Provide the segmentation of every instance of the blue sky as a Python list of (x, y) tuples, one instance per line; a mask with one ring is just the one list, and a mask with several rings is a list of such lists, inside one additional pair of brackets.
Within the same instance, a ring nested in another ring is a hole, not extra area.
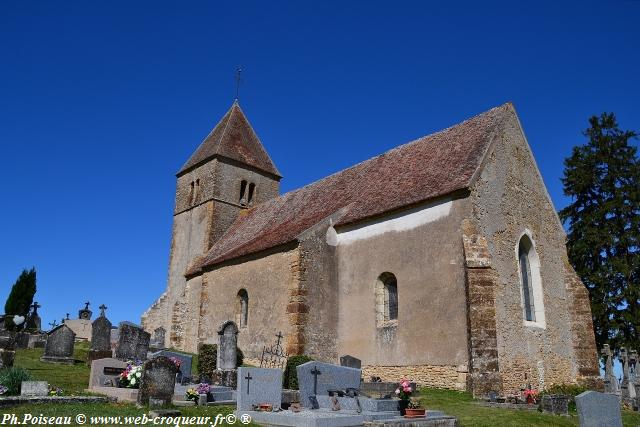
[(0, 303), (23, 268), (35, 266), (38, 272), (38, 294), (44, 323), (61, 319), (68, 312), (75, 318), (84, 301), (91, 300), (94, 311), (105, 302), (111, 321), (135, 320), (165, 289), (175, 185), (174, 175), (231, 104), (235, 93), (233, 73), (238, 64), (245, 70), (240, 103), (283, 176), (282, 190), (291, 190), (418, 137), (441, 129), (507, 101), (513, 101), (557, 209), (567, 205), (561, 189), (562, 162), (574, 145), (581, 144), (589, 115), (615, 111), (622, 127), (640, 130), (639, 1), (500, 3), (474, 2), (211, 2), (86, 2), (4, 1), (0, 8)]

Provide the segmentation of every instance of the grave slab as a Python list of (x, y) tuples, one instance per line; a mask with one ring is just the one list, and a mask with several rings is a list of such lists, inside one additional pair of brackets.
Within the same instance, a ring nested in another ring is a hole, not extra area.
[(118, 378), (121, 372), (125, 370), (127, 366), (127, 363), (118, 359), (110, 358), (95, 359), (91, 364), (91, 368), (89, 382), (89, 388), (90, 390), (96, 387), (103, 387), (108, 386), (113, 387), (117, 387)]
[(22, 381), (21, 386), (21, 396), (47, 396), (49, 391), (48, 387), (48, 383), (45, 381)]

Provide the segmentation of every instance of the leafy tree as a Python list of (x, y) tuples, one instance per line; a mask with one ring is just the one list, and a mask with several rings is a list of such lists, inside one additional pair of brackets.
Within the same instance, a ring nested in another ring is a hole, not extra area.
[(34, 267), (29, 270), (24, 269), (13, 286), (5, 304), (5, 313), (7, 314), (27, 316), (29, 310), (36, 292), (36, 272)]
[(574, 147), (571, 156), (566, 159), (563, 179), (564, 193), (572, 198), (572, 203), (560, 211), (560, 217), (569, 228), (568, 237), (568, 250), (570, 261), (589, 291), (597, 345), (600, 349), (604, 343), (610, 343), (613, 348), (625, 347), (638, 349), (640, 344), (640, 162), (637, 156), (637, 148), (629, 144), (638, 135), (633, 131), (621, 130), (613, 113), (604, 113), (589, 119), (590, 126), (583, 134), (589, 138), (585, 145)]

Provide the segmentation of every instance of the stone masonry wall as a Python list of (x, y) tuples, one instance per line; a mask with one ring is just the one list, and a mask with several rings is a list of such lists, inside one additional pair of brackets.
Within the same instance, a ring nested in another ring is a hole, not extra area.
[(565, 263), (566, 276), (565, 281), (567, 289), (571, 297), (571, 304), (570, 308), (571, 318), (571, 329), (574, 337), (573, 346), (576, 355), (577, 375), (578, 373), (577, 381), (593, 388), (599, 389), (603, 387), (600, 377), (599, 360), (597, 351), (590, 307), (589, 293), (575, 272), (567, 259)]
[(297, 246), (279, 248), (280, 250), (241, 259), (236, 263), (223, 264), (210, 271), (204, 273), (199, 311), (200, 319), (197, 343), (218, 343), (217, 329), (225, 320), (236, 320), (239, 307), (238, 300), (238, 292), (242, 289), (246, 290), (248, 297), (248, 314), (247, 325), (239, 328), (238, 345), (247, 359), (260, 359), (264, 345), (273, 345), (279, 331), (285, 336), (285, 343), (297, 330), (291, 326), (287, 308), (290, 303), (291, 290), (297, 288), (298, 276), (296, 272), (299, 256)]
[(404, 378), (414, 381), (420, 386), (457, 390), (466, 390), (467, 382), (467, 365), (461, 365), (456, 366), (448, 365), (426, 365), (404, 366), (375, 366), (367, 365), (362, 367), (362, 374), (365, 381), (369, 381), (372, 376), (380, 377), (383, 382), (397, 382)]
[[(551, 384), (573, 383), (577, 380), (579, 365), (575, 342), (581, 338), (572, 331), (572, 305), (575, 298), (565, 284), (566, 271), (564, 262), (566, 258), (565, 235), (545, 187), (514, 110), (512, 114), (496, 132), (494, 141), (481, 174), (472, 188), (473, 214), (481, 236), (486, 238), (492, 266), (496, 274), (495, 303), (498, 358), (503, 392), (510, 393), (529, 383), (536, 388), (543, 389)], [(533, 243), (533, 250), (537, 259), (544, 316), (536, 316), (536, 322), (527, 322), (524, 315), (518, 259), (518, 244), (523, 234), (527, 234)], [(589, 310), (586, 301), (575, 300), (582, 310)]]
[(465, 254), (465, 264), (467, 284), (468, 309), (467, 307), (470, 372), (468, 387), (474, 396), (485, 396), (491, 391), (499, 392), (502, 386), (499, 366), (497, 344), (495, 299), (496, 273), (491, 267), (491, 261), (486, 239), (478, 234), (477, 228), (471, 221), (465, 220), (463, 224), (463, 243)]

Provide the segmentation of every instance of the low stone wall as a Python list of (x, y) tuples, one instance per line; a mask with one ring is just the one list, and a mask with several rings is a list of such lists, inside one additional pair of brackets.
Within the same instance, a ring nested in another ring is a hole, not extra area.
[(380, 377), (383, 382), (397, 382), (404, 378), (406, 378), (416, 383), (420, 386), (458, 390), (466, 390), (467, 386), (467, 376), (468, 370), (466, 365), (419, 365), (415, 366), (363, 366), (362, 371), (362, 375), (365, 381), (369, 381), (372, 376)]

